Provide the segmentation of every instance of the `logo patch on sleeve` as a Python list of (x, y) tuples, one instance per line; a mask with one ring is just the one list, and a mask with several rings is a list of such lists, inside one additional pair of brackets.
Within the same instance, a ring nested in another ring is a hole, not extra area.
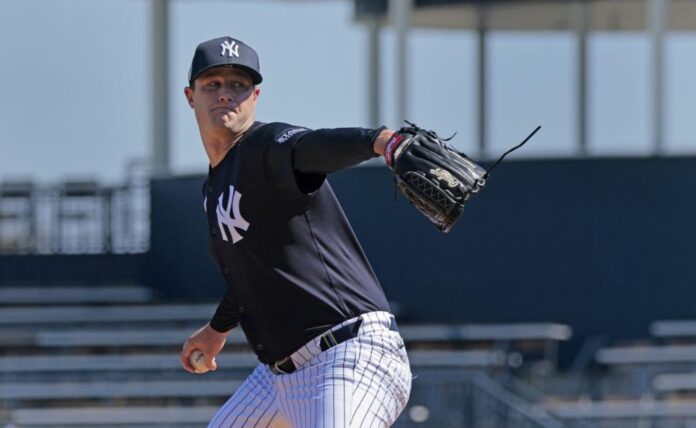
[(276, 138), (276, 142), (280, 143), (284, 143), (285, 142), (293, 136), (301, 132), (308, 131), (308, 129), (306, 128), (301, 127), (297, 127), (295, 128), (291, 128), (286, 130), (277, 137)]

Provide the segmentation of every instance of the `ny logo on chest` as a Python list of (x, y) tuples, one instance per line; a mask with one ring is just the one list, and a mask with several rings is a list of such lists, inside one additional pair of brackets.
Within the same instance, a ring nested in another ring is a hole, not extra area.
[(223, 240), (228, 242), (231, 238), (233, 244), (235, 244), (243, 239), (243, 236), (239, 233), (238, 229), (242, 231), (247, 231), (250, 223), (243, 218), (240, 211), (240, 202), (243, 195), (236, 191), (234, 186), (230, 185), (226, 205), (224, 201), (225, 192), (223, 190), (218, 199), (216, 213), (219, 228)]

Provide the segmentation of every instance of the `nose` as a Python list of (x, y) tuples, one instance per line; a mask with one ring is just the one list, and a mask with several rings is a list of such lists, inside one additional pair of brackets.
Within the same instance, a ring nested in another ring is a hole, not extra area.
[(221, 102), (231, 102), (234, 98), (232, 92), (228, 90), (224, 89), (222, 90), (221, 90), (218, 96), (218, 100)]

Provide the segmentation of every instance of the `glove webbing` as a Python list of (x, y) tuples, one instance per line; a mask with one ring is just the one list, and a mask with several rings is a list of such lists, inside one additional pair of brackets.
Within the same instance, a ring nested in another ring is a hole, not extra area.
[[(484, 183), (493, 169), (499, 165), (507, 155), (520, 148), (530, 140), (541, 128), (540, 124), (519, 144), (509, 149), (500, 156), (481, 178)], [(436, 141), (440, 142), (440, 139), (434, 131), (430, 130), (424, 130), (413, 123), (405, 120), (406, 123), (417, 130), (422, 130), (434, 136)], [(394, 177), (394, 182), (393, 201), (396, 202), (397, 198), (397, 194), (396, 177)], [(446, 139), (441, 140), (447, 141), (451, 140), (456, 134), (456, 133)], [(457, 153), (466, 158), (468, 156), (462, 152), (456, 151)]]

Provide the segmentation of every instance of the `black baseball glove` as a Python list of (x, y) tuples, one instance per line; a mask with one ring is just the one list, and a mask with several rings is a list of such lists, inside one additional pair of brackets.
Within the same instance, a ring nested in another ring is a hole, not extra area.
[[(456, 151), (447, 144), (448, 139), (441, 138), (435, 132), (422, 129), (411, 122), (406, 122), (409, 126), (402, 128), (392, 135), (385, 148), (384, 156), (387, 164), (394, 172), (396, 186), (416, 208), (420, 211), (442, 232), (449, 232), (458, 218), (462, 213), (466, 202), (483, 188), (489, 173), (463, 153)], [(537, 128), (524, 142), (508, 151), (492, 166), (491, 171), (509, 153), (524, 144), (540, 128)]]

